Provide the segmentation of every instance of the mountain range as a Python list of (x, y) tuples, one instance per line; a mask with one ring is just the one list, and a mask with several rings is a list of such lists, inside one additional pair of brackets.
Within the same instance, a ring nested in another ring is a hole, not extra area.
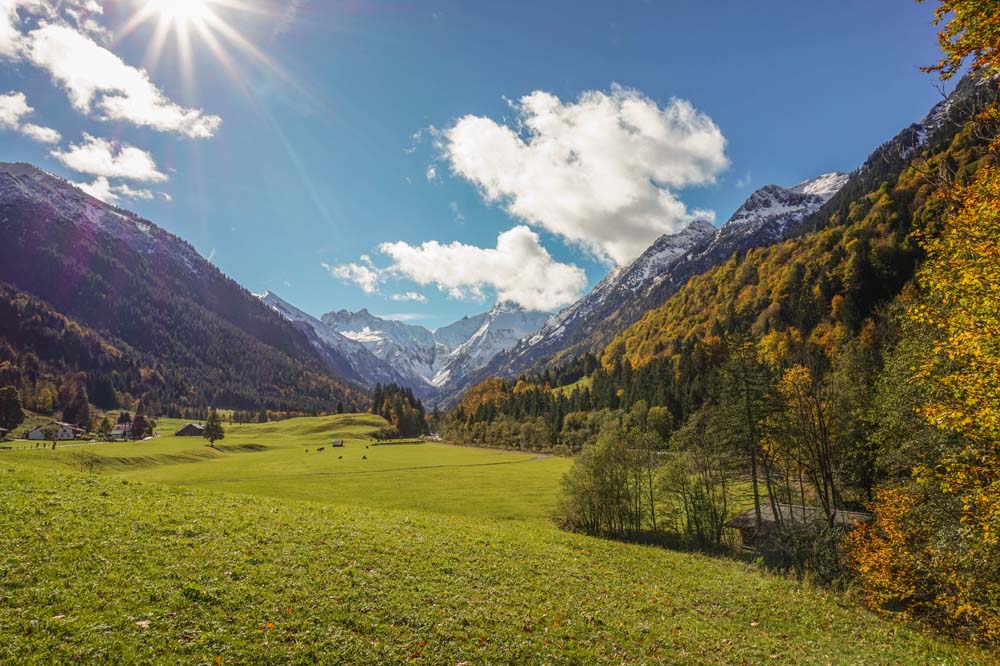
[(38, 348), (25, 333), (28, 322), (7, 322), (0, 354), (14, 360), (30, 350), (58, 372), (83, 369), (101, 395), (150, 394), (168, 404), (208, 404), (244, 408), (328, 408), (335, 402), (355, 402), (377, 383), (410, 386), (415, 394), (434, 403), (451, 404), (469, 387), (491, 376), (512, 378), (603, 350), (613, 339), (670, 298), (693, 277), (729, 260), (819, 227), (844, 210), (874, 180), (902, 164), (934, 137), (952, 110), (952, 97), (882, 147), (854, 174), (828, 173), (788, 187), (769, 184), (753, 192), (720, 229), (700, 219), (678, 232), (662, 236), (630, 264), (614, 270), (583, 298), (556, 314), (530, 312), (509, 302), (435, 330), (375, 316), (367, 311), (332, 310), (316, 318), (269, 292), (255, 296), (227, 277), (182, 240), (130, 212), (100, 202), (69, 183), (27, 164), (0, 164), (0, 277), (9, 312), (25, 312), (25, 301), (42, 318), (66, 318), (60, 330), (108, 343), (81, 362), (68, 363), (66, 351)]
[(487, 312), (463, 318), (449, 325), (432, 331), (424, 327), (378, 317), (363, 309), (357, 312), (343, 310), (327, 312), (318, 319), (296, 308), (269, 291), (257, 296), (263, 303), (305, 332), (313, 345), (335, 371), (369, 388), (378, 383), (393, 383), (411, 387), (418, 396), (433, 397), (440, 388), (481, 368), (498, 353), (515, 345), (519, 340), (535, 331), (549, 316), (545, 313), (528, 311), (510, 302), (501, 302)]

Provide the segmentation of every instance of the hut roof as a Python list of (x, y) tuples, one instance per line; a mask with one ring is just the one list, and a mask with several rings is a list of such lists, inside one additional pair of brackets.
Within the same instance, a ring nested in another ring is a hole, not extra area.
[[(808, 506), (777, 503), (777, 507), (781, 517), (785, 521), (802, 523), (809, 522), (826, 521), (826, 514), (821, 508)], [(869, 522), (873, 519), (873, 515), (868, 513), (842, 510), (836, 510), (833, 524), (844, 527), (852, 527), (856, 525)], [(756, 527), (756, 517), (754, 509), (750, 509), (726, 522), (726, 527), (742, 529)], [(773, 525), (778, 522), (774, 509), (769, 502), (763, 502), (761, 506), (761, 520), (764, 525)]]

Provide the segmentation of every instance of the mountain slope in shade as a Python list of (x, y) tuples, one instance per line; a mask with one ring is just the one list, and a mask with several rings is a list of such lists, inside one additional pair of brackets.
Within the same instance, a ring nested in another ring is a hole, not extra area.
[[(264, 407), (287, 410), (333, 409), (340, 400), (349, 405), (360, 404), (360, 395), (335, 378), (303, 333), (281, 318), (203, 258), (189, 244), (136, 215), (101, 202), (53, 175), (26, 164), (0, 164), (0, 280), (47, 303), (57, 312), (127, 346), (147, 365), (145, 376), (157, 379), (141, 389), (166, 406), (207, 405), (244, 409)], [(124, 378), (100, 367), (88, 369), (88, 381), (112, 384), (119, 393), (135, 390)]]

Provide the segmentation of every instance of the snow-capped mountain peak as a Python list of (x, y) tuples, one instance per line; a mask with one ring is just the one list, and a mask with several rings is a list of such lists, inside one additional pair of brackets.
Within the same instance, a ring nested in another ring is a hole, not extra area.
[(821, 207), (845, 185), (850, 176), (839, 172), (832, 172), (802, 182), (790, 188), (786, 188), (773, 184), (767, 185), (754, 192), (737, 210), (723, 227), (723, 236), (756, 234), (763, 230), (772, 241), (784, 236), (788, 228), (798, 224)]
[(840, 172), (830, 172), (812, 179), (806, 180), (790, 188), (794, 192), (818, 196), (827, 201), (843, 188), (849, 179), (851, 175)]

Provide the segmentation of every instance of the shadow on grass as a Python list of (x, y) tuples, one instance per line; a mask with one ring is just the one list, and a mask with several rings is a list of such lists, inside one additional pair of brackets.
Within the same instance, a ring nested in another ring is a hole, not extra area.
[(574, 529), (558, 519), (554, 519), (555, 524), (563, 530), (586, 535), (591, 537), (609, 541), (656, 547), (672, 551), (693, 554), (700, 554), (720, 559), (725, 559), (748, 564), (757, 561), (760, 557), (758, 553), (738, 548), (734, 545), (725, 543), (712, 545), (704, 545), (683, 535), (673, 532), (653, 531), (647, 530), (639, 533), (621, 534), (604, 533), (600, 534), (592, 534), (585, 531)]

